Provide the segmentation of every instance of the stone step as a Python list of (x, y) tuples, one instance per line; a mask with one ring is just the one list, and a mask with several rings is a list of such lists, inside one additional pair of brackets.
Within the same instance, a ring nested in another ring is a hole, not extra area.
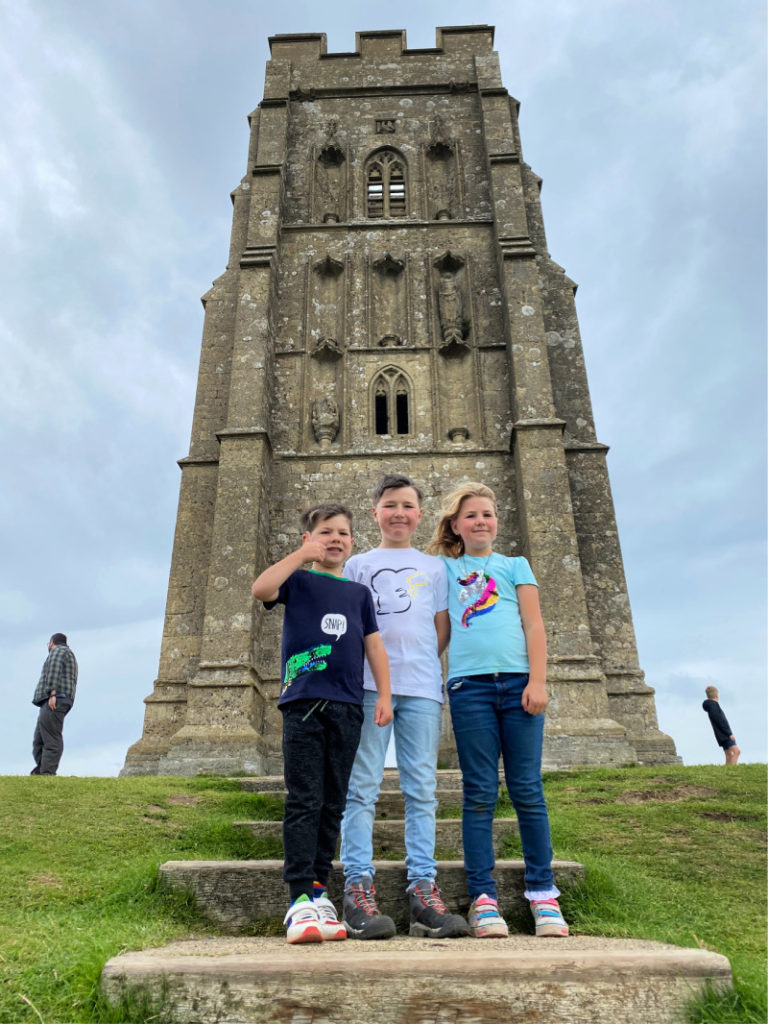
[[(283, 862), (279, 860), (242, 860), (238, 861), (167, 861), (159, 867), (160, 883), (169, 889), (191, 894), (200, 912), (224, 931), (237, 934), (268, 922), (282, 921), (287, 907), (287, 887), (282, 878)], [(376, 860), (374, 864), (377, 901), (382, 912), (394, 919), (399, 931), (407, 932), (409, 920), (406, 867), (401, 861)], [(511, 927), (521, 927), (528, 932), (532, 926), (529, 909), (524, 898), (524, 862), (520, 860), (498, 860), (494, 869), (500, 909)], [(466, 916), (469, 904), (463, 861), (438, 861), (437, 879), (449, 911)], [(558, 887), (564, 892), (584, 878), (584, 866), (574, 861), (553, 861), (552, 865)], [(343, 873), (339, 864), (335, 862), (327, 892), (340, 911), (343, 897)]]
[[(400, 819), (374, 820), (373, 834), (374, 855), (378, 857), (395, 854), (401, 858), (405, 857), (404, 832), (404, 820)], [(452, 855), (460, 856), (463, 849), (461, 823), (460, 819), (440, 819), (436, 820), (435, 847), (438, 856), (447, 856), (449, 851)], [(256, 840), (265, 838), (282, 841), (282, 821), (248, 821), (233, 823), (236, 829), (248, 833)], [(509, 836), (516, 836), (518, 832), (517, 818), (496, 818), (493, 822), (494, 848), (497, 854), (502, 841)]]
[(175, 943), (166, 947), (122, 954), (106, 962), (100, 987), (112, 1005), (132, 992), (149, 993), (176, 1024), (416, 1024), (626, 1024), (678, 1024), (690, 999), (708, 985), (720, 990), (731, 986), (730, 964), (724, 956), (699, 949), (680, 948), (653, 942), (586, 937), (546, 940), (513, 935), (506, 939), (479, 941), (475, 939), (435, 940), (397, 937), (386, 942), (332, 942), (288, 947), (283, 938), (215, 939)]
[[(403, 793), (398, 789), (381, 789), (376, 804), (376, 819), (394, 819), (403, 820), (405, 812), (405, 807)], [(452, 789), (437, 789), (436, 795), (440, 809), (455, 808), (457, 815), (460, 811), (461, 803), (461, 791)], [(251, 792), (258, 792), (262, 795), (284, 800), (285, 796), (285, 790), (251, 790)]]
[[(285, 792), (284, 780), (282, 774), (273, 776), (255, 776), (241, 777), (237, 779), (245, 791), (252, 792), (272, 793), (276, 791)], [(462, 791), (462, 780), (461, 771), (457, 769), (440, 769), (436, 771), (438, 789)], [(398, 770), (394, 768), (389, 768), (384, 771), (382, 790), (399, 790), (400, 786)], [(456, 803), (461, 802), (459, 797)]]

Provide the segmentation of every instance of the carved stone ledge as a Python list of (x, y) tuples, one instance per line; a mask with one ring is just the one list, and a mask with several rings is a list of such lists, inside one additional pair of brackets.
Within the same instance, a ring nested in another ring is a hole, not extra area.
[(524, 257), (531, 257), (536, 256), (536, 251), (531, 242), (529, 236), (513, 237), (499, 237), (499, 245), (501, 249), (503, 260)]
[(455, 443), (467, 441), (470, 439), (470, 430), (465, 426), (457, 426), (449, 429), (447, 433), (450, 440)]

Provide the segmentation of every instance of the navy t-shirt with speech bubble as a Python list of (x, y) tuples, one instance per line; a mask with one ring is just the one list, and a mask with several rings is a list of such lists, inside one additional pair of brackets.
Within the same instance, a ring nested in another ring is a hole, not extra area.
[(281, 585), (276, 601), (263, 603), (268, 610), (279, 603), (285, 606), (282, 640), (282, 671), (279, 705), (299, 699), (327, 699), (363, 705), (364, 638), (378, 630), (371, 594), (364, 585), (329, 574), (301, 569), (295, 572)]

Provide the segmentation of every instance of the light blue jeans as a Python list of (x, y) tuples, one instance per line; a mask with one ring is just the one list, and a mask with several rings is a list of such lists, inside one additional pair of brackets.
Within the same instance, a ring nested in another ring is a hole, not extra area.
[(405, 838), (407, 877), (409, 886), (421, 879), (434, 879), (436, 875), (435, 847), (436, 769), (443, 706), (435, 700), (412, 696), (392, 695), (393, 722), (382, 729), (374, 724), (373, 717), (377, 694), (366, 690), (364, 698), (364, 720), (360, 742), (352, 770), (342, 824), (340, 860), (344, 864), (345, 882), (358, 881), (365, 875), (374, 876), (372, 835), (376, 803), (381, 785), (390, 736), (394, 729), (396, 758), (405, 805)]

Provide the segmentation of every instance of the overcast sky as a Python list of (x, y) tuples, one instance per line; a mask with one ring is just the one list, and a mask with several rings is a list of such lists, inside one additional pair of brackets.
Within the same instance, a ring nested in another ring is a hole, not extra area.
[(543, 179), (542, 203), (551, 255), (579, 285), (577, 303), (598, 434), (610, 446), (609, 465), (642, 668), (655, 691), (660, 723), (688, 765), (722, 760), (701, 705), (705, 685), (715, 683), (746, 761), (766, 761), (765, 614), (765, 13), (759, 0), (524, 0), (399, 3), (270, 4), (258, 0), (0, 0), (0, 333), (3, 478), (0, 583), (0, 774), (28, 773), (36, 710), (30, 702), (52, 631), (66, 631), (81, 665), (77, 701), (66, 725), (61, 774), (116, 775), (142, 728), (144, 704), (156, 676), (182, 457), (188, 452), (203, 315), (199, 300), (226, 265), (231, 221), (230, 193), (246, 171), (247, 115), (261, 101), (270, 34), (325, 31), (330, 52), (353, 51), (357, 30), (404, 28), (409, 48), (435, 46), (435, 27), (471, 22), (495, 24), (504, 84), (519, 102), (524, 158)]

